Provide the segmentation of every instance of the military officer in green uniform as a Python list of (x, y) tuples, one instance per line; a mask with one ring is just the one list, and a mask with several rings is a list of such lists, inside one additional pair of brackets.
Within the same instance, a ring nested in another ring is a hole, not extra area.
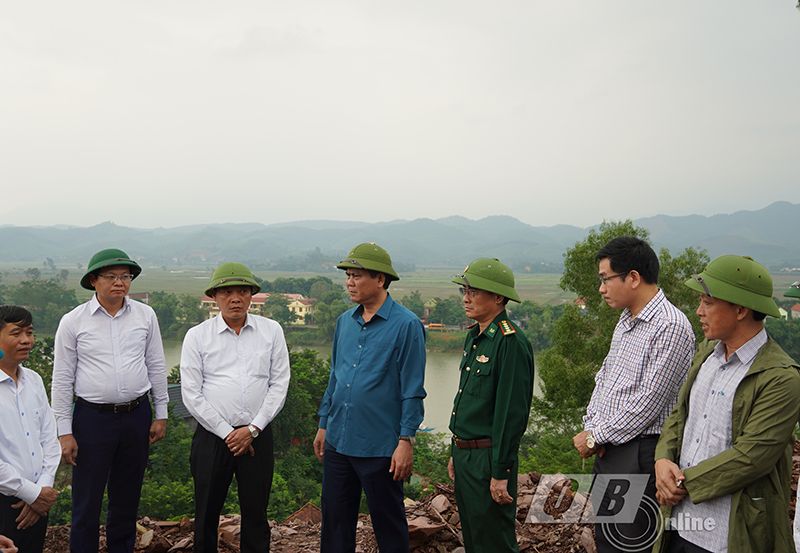
[(505, 307), (509, 299), (520, 303), (512, 271), (497, 259), (479, 258), (471, 263), (462, 274), (456, 275), (452, 282), (460, 285), (467, 317), (474, 320), (465, 341), (459, 389), (455, 397), (450, 426), (453, 436), (452, 452), (448, 470), (454, 483), (466, 552), (518, 552), (515, 530), (518, 454), (520, 439), (526, 430), (533, 390), (534, 365), (531, 345), (521, 330), (509, 320)]

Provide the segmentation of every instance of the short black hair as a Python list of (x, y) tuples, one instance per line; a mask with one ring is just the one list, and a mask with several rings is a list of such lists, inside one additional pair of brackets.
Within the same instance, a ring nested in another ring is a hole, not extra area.
[(0, 305), (0, 331), (8, 324), (14, 324), (20, 327), (25, 327), (32, 326), (33, 322), (33, 318), (31, 313), (23, 307), (14, 305)]
[(755, 321), (762, 321), (766, 318), (766, 314), (755, 310), (752, 310), (753, 317)]
[(615, 238), (602, 247), (594, 259), (598, 262), (608, 258), (611, 270), (615, 273), (620, 273), (634, 270), (638, 272), (644, 281), (649, 284), (658, 284), (659, 264), (657, 255), (649, 244), (640, 238), (629, 236), (624, 236)]
[(391, 282), (391, 278), (385, 273), (378, 271), (366, 269), (371, 278), (374, 279), (380, 274), (384, 274), (385, 280), (383, 286), (384, 289), (388, 290), (389, 286)]

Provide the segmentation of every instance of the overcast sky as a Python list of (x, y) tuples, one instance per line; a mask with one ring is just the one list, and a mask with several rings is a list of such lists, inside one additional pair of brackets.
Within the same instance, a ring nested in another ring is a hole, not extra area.
[(715, 0), (625, 1), (609, 0), (439, 1), (435, 0), (159, 1), (114, 2), (77, 0), (70, 2), (3, 2), (0, 25), (0, 224), (88, 226), (108, 220), (124, 226), (147, 227), (223, 222), (273, 223), (309, 219), (383, 221), (424, 217), (510, 215), (532, 225), (572, 224), (584, 227), (608, 220), (664, 214), (713, 214), (761, 208), (779, 199), (800, 204), (800, 17), (795, 0)]

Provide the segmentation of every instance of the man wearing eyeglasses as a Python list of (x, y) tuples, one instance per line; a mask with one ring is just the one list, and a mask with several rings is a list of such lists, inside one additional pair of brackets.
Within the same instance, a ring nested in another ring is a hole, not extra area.
[(453, 436), (448, 472), (454, 484), (466, 552), (471, 553), (490, 551), (500, 553), (519, 551), (515, 535), (518, 457), (519, 443), (527, 427), (534, 382), (534, 365), (531, 345), (523, 332), (509, 320), (505, 307), (509, 300), (520, 302), (512, 270), (496, 259), (480, 258), (472, 262), (463, 273), (455, 276), (452, 282), (460, 285), (466, 317), (475, 321), (467, 334), (460, 368), (461, 374), (449, 426)]
[(373, 242), (357, 245), (336, 267), (347, 272), (346, 284), (351, 300), (357, 305), (340, 316), (335, 328), (329, 384), (319, 407), (319, 429), (313, 443), (316, 455), (323, 464), (321, 553), (351, 552), (355, 550), (357, 518), (363, 489), (366, 497), (379, 550), (383, 553), (407, 553), (409, 549), (409, 534), (404, 505), (403, 481), (411, 475), (416, 431), (423, 419), (424, 379), (426, 357), (424, 329), (419, 319), (409, 310), (393, 301), (388, 291), (390, 281), (399, 280), (387, 251)]
[[(141, 267), (120, 249), (105, 249), (93, 255), (81, 283), (82, 287), (95, 292), (91, 299), (62, 317), (56, 334), (52, 383), (52, 402), (61, 444), (62, 462), (72, 465), (72, 522), (69, 547), (72, 552), (97, 552), (99, 545), (99, 522), (104, 489), (108, 486), (107, 546), (109, 553), (133, 552), (136, 533), (136, 520), (142, 481), (151, 443), (155, 443), (165, 436), (168, 400), (165, 361), (158, 322), (152, 307), (127, 298), (131, 283), (141, 272)], [(153, 398), (155, 421), (148, 396), (148, 391)]]
[[(629, 552), (649, 550), (657, 534), (654, 465), (654, 451), (661, 430), (676, 401), (679, 389), (686, 377), (695, 349), (695, 338), (687, 317), (669, 302), (657, 285), (659, 264), (656, 254), (647, 243), (637, 237), (623, 236), (611, 240), (595, 255), (599, 266), (599, 291), (610, 307), (622, 311), (614, 332), (609, 352), (596, 376), (596, 386), (584, 417), (584, 430), (573, 438), (574, 445), (583, 459), (597, 454), (592, 474), (648, 474), (645, 494), (633, 524), (596, 524), (596, 545), (599, 553), (623, 551)], [(614, 499), (607, 495), (594, 507), (597, 515), (614, 515)]]

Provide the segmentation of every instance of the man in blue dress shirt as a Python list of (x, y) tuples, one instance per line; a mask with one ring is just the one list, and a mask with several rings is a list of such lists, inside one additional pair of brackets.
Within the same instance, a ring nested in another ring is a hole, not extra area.
[(403, 481), (411, 474), (416, 431), (423, 419), (425, 352), (425, 333), (421, 322), (411, 311), (393, 301), (388, 291), (389, 282), (400, 279), (392, 267), (390, 255), (374, 242), (357, 245), (337, 266), (347, 272), (346, 286), (352, 301), (358, 305), (341, 315), (337, 322), (333, 344), (330, 380), (319, 410), (319, 429), (314, 441), (315, 453), (323, 464), (321, 553), (355, 552), (355, 535), (362, 488), (365, 493), (379, 549), (382, 553), (409, 552), (409, 537), (403, 502)]

